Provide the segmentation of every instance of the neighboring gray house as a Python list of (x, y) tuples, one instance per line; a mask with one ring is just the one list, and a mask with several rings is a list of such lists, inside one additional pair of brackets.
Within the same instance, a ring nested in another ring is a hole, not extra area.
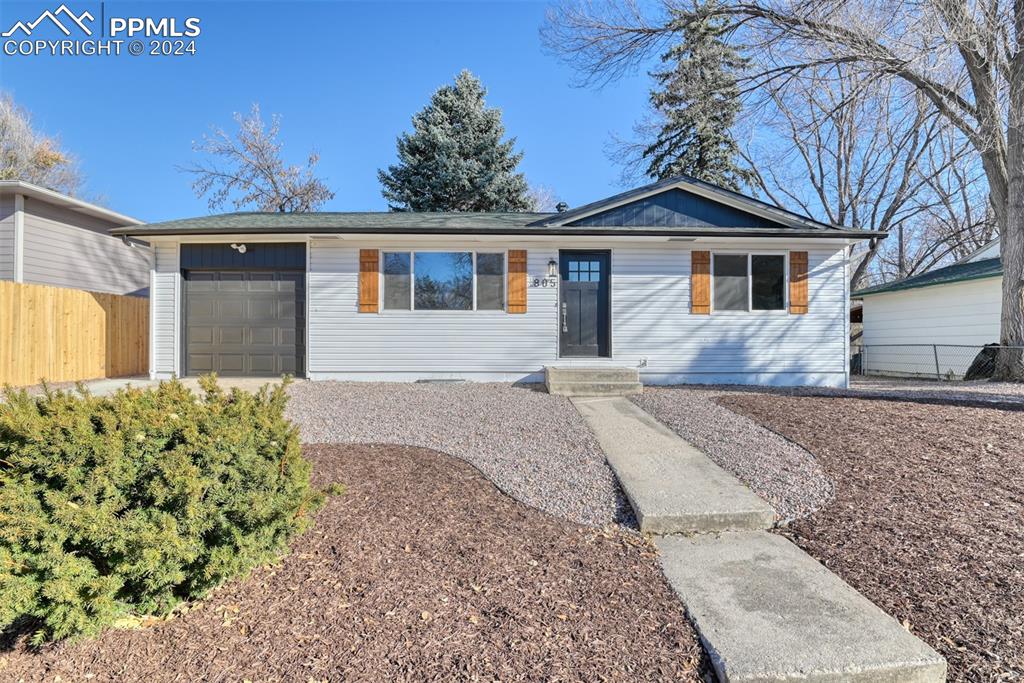
[(0, 279), (118, 294), (147, 295), (149, 286), (150, 250), (146, 244), (109, 235), (111, 229), (139, 225), (141, 221), (27, 182), (0, 180)]
[(148, 240), (154, 248), (151, 289), (151, 377), (162, 378), (215, 371), (224, 375), (272, 376), (286, 371), (314, 379), (376, 380), (465, 379), (485, 381), (540, 381), (545, 367), (593, 366), (637, 369), (646, 383), (690, 382), (844, 386), (848, 380), (848, 253), (855, 241), (885, 235), (822, 224), (704, 182), (677, 177), (561, 213), (233, 213), (116, 229), (114, 233)]

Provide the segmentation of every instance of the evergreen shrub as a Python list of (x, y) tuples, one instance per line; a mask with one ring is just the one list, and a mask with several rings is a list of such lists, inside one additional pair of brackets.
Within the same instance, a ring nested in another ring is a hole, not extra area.
[(323, 494), (310, 486), (310, 463), (301, 455), (297, 429), (283, 416), (287, 397), (283, 385), (253, 393), (221, 390), (213, 376), (201, 379), (202, 393), (194, 394), (175, 379), (148, 390), (127, 388), (107, 397), (95, 397), (80, 387), (77, 392), (48, 392), (39, 398), (8, 388), (0, 405), (0, 630), (17, 623), (33, 625), (33, 642), (93, 635), (123, 616), (169, 613), (181, 600), (198, 598), (220, 584), (280, 555), (291, 539), (309, 524), (311, 513), (322, 504)]

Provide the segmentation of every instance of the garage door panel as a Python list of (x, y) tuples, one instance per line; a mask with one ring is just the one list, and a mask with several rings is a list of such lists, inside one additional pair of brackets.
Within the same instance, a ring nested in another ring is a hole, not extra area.
[(193, 325), (188, 327), (188, 333), (187, 335), (189, 344), (213, 344), (215, 328), (203, 326), (203, 327)]
[(277, 318), (284, 319), (295, 318), (297, 306), (295, 301), (279, 301), (278, 303)]
[(275, 346), (278, 342), (276, 331), (277, 327), (251, 327), (249, 331), (250, 333), (250, 343), (254, 345)]
[(248, 300), (248, 316), (249, 320), (273, 320), (278, 318), (278, 304), (277, 300), (257, 299)]
[(220, 274), (220, 285), (219, 290), (228, 292), (237, 291), (246, 291), (245, 272), (240, 272), (222, 271)]
[(192, 372), (199, 373), (208, 373), (214, 371), (214, 359), (212, 354), (189, 354), (188, 359), (188, 366)]
[(190, 281), (190, 290), (196, 292), (210, 292), (218, 290), (219, 284), (215, 277), (215, 273), (196, 273), (196, 278)]
[(253, 373), (268, 374), (281, 374), (277, 369), (277, 358), (276, 354), (250, 354), (249, 358), (251, 363), (251, 370)]
[(220, 353), (216, 355), (216, 372), (225, 374), (232, 373), (242, 373), (245, 369), (245, 355), (238, 353)]
[(274, 277), (276, 273), (262, 273), (258, 272), (252, 274), (249, 285), (249, 291), (278, 291), (277, 283)]
[(190, 302), (189, 313), (191, 318), (212, 318), (216, 317), (217, 312), (215, 299), (210, 299), (200, 298), (194, 290), (192, 290), (193, 297)]
[(247, 319), (246, 299), (225, 299), (216, 302), (215, 308), (217, 317), (221, 319), (240, 320)]
[(219, 270), (199, 271), (187, 270), (185, 274), (185, 296), (184, 306), (186, 374), (216, 372), (223, 375), (277, 376), (284, 373), (301, 374), (303, 370), (305, 315), (304, 273), (300, 271), (233, 271)]
[(297, 374), (296, 361), (295, 357), (280, 356), (281, 364), (278, 374), (290, 374), (294, 375)]
[(237, 345), (245, 343), (245, 328), (240, 326), (225, 326), (218, 328), (217, 343), (220, 345)]

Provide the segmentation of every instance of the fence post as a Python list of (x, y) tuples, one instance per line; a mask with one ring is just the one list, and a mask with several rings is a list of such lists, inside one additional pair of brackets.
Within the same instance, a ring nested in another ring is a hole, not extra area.
[(937, 345), (933, 344), (933, 352), (935, 365), (936, 379), (941, 382), (941, 376), (938, 356), (937, 351)]

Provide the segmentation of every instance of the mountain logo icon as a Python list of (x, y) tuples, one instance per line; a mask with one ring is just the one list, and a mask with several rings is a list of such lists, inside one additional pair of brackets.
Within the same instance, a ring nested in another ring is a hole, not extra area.
[(91, 29), (84, 23), (86, 20), (90, 22), (94, 21), (94, 16), (87, 11), (77, 15), (68, 8), (66, 4), (61, 4), (55, 11), (46, 10), (31, 22), (18, 21), (8, 30), (0, 34), (4, 37), (11, 37), (20, 30), (25, 36), (31, 36), (33, 31), (46, 20), (50, 21), (62, 32), (68, 37), (72, 33), (59, 17), (63, 15), (64, 19), (76, 26), (88, 36), (92, 35)]

